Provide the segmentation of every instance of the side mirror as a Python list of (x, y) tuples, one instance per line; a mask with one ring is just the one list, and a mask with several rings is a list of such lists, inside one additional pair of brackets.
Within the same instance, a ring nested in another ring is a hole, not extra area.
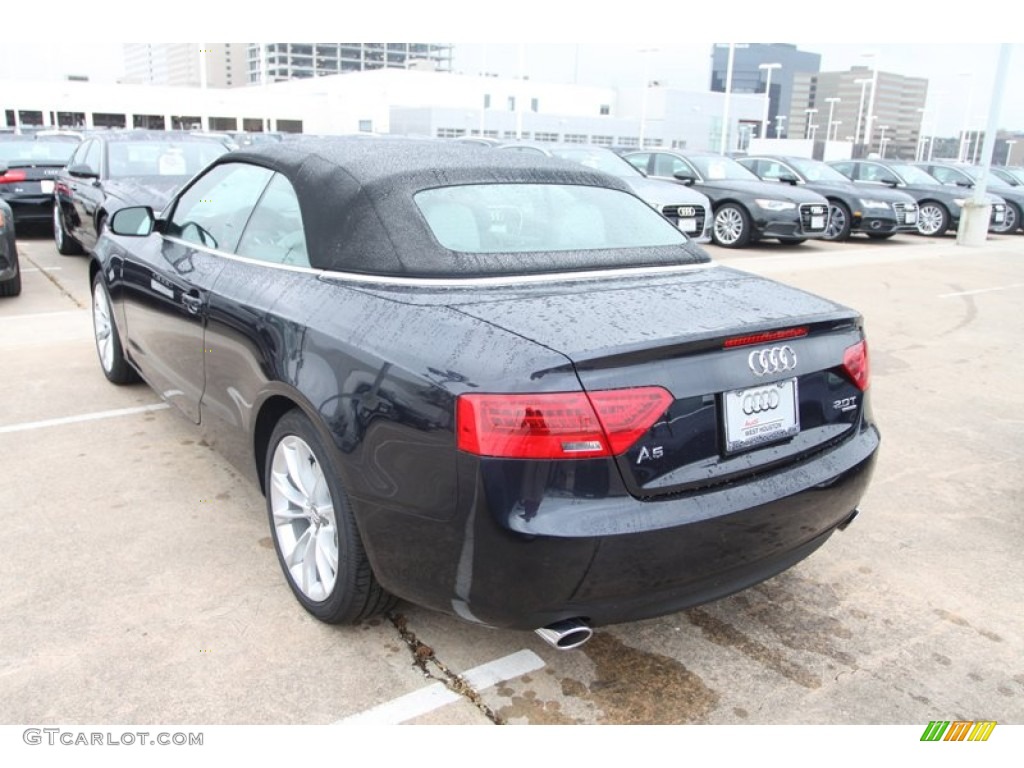
[(146, 237), (154, 231), (155, 218), (152, 208), (145, 206), (122, 208), (114, 213), (110, 220), (110, 229), (114, 234), (133, 237)]
[(966, 188), (973, 189), (974, 183), (964, 180), (958, 180), (956, 183), (957, 186)]
[(890, 176), (886, 176), (879, 179), (881, 182), (894, 188), (899, 187), (899, 181), (897, 178)]
[(786, 183), (795, 186), (798, 184), (798, 178), (792, 174), (784, 173), (778, 177), (779, 182)]
[(696, 182), (696, 178), (689, 170), (681, 170), (673, 173), (673, 177), (677, 180), (683, 182), (684, 184), (691, 185)]
[(78, 164), (68, 167), (68, 173), (73, 176), (81, 178), (98, 178), (98, 172), (93, 169), (89, 166), (84, 164)]

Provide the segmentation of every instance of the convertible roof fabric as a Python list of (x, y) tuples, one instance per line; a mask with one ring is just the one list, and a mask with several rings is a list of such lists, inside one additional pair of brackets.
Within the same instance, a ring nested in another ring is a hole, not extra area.
[(215, 163), (246, 161), (278, 171), (291, 181), (299, 200), (311, 265), (319, 269), (386, 276), (452, 278), (686, 263), (706, 260), (706, 255), (694, 246), (534, 253), (478, 254), (448, 250), (438, 243), (413, 198), (418, 191), (446, 186), (501, 183), (528, 183), (582, 185), (610, 188), (632, 194), (622, 180), (568, 161), (437, 140), (343, 137), (326, 137), (256, 145), (224, 154)]

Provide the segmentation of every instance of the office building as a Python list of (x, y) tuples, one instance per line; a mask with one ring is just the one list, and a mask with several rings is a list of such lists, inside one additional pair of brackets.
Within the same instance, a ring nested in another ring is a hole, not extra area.
[[(773, 44), (733, 44), (733, 67), (730, 92), (738, 94), (765, 94), (770, 72), (770, 83), (767, 131), (765, 138), (780, 138), (787, 135), (788, 106), (791, 102), (794, 79), (798, 73), (817, 73), (820, 69), (821, 55), (814, 53), (800, 51), (792, 44), (777, 43)], [(729, 44), (716, 44), (712, 49), (711, 90), (715, 92), (725, 92), (727, 83)]]
[(247, 56), (249, 43), (132, 43), (124, 45), (125, 75), (122, 82), (132, 84), (197, 87), (201, 85), (204, 74), (201, 64), (205, 61), (206, 86), (213, 88), (230, 88), (247, 84)]
[[(865, 66), (858, 66), (842, 72), (804, 73), (795, 77), (788, 122), (790, 138), (830, 139), (854, 142), (854, 156), (861, 157), (876, 153), (885, 157), (913, 160), (917, 156), (928, 86), (928, 79), (908, 77), (885, 71), (876, 72)], [(877, 81), (877, 92), (872, 101), (872, 91)], [(868, 119), (873, 105), (873, 117)]]
[(382, 69), (416, 69), (441, 72), (451, 72), (452, 46), (448, 44), (414, 43), (250, 43), (248, 47), (248, 79), (250, 83), (272, 82)]

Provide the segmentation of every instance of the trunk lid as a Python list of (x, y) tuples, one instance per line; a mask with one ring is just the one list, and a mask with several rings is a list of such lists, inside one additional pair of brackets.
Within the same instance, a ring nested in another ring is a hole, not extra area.
[[(466, 314), (519, 335), (566, 355), (573, 363), (582, 387), (589, 391), (660, 385), (672, 395), (672, 402), (656, 424), (616, 460), (628, 489), (640, 499), (708, 488), (799, 460), (851, 435), (860, 418), (864, 394), (843, 371), (845, 351), (863, 339), (859, 315), (848, 308), (764, 278), (723, 267), (711, 267), (677, 275), (553, 284), (513, 290), (468, 291), (443, 302)], [(796, 328), (801, 335), (792, 338), (754, 337), (741, 346), (725, 347), (727, 339)]]

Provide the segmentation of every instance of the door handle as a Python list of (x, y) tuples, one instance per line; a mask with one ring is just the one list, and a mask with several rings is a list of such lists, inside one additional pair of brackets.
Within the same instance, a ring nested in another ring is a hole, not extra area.
[(202, 307), (202, 298), (196, 293), (191, 292), (189, 293), (182, 294), (182, 300), (187, 312), (194, 315), (199, 314)]

